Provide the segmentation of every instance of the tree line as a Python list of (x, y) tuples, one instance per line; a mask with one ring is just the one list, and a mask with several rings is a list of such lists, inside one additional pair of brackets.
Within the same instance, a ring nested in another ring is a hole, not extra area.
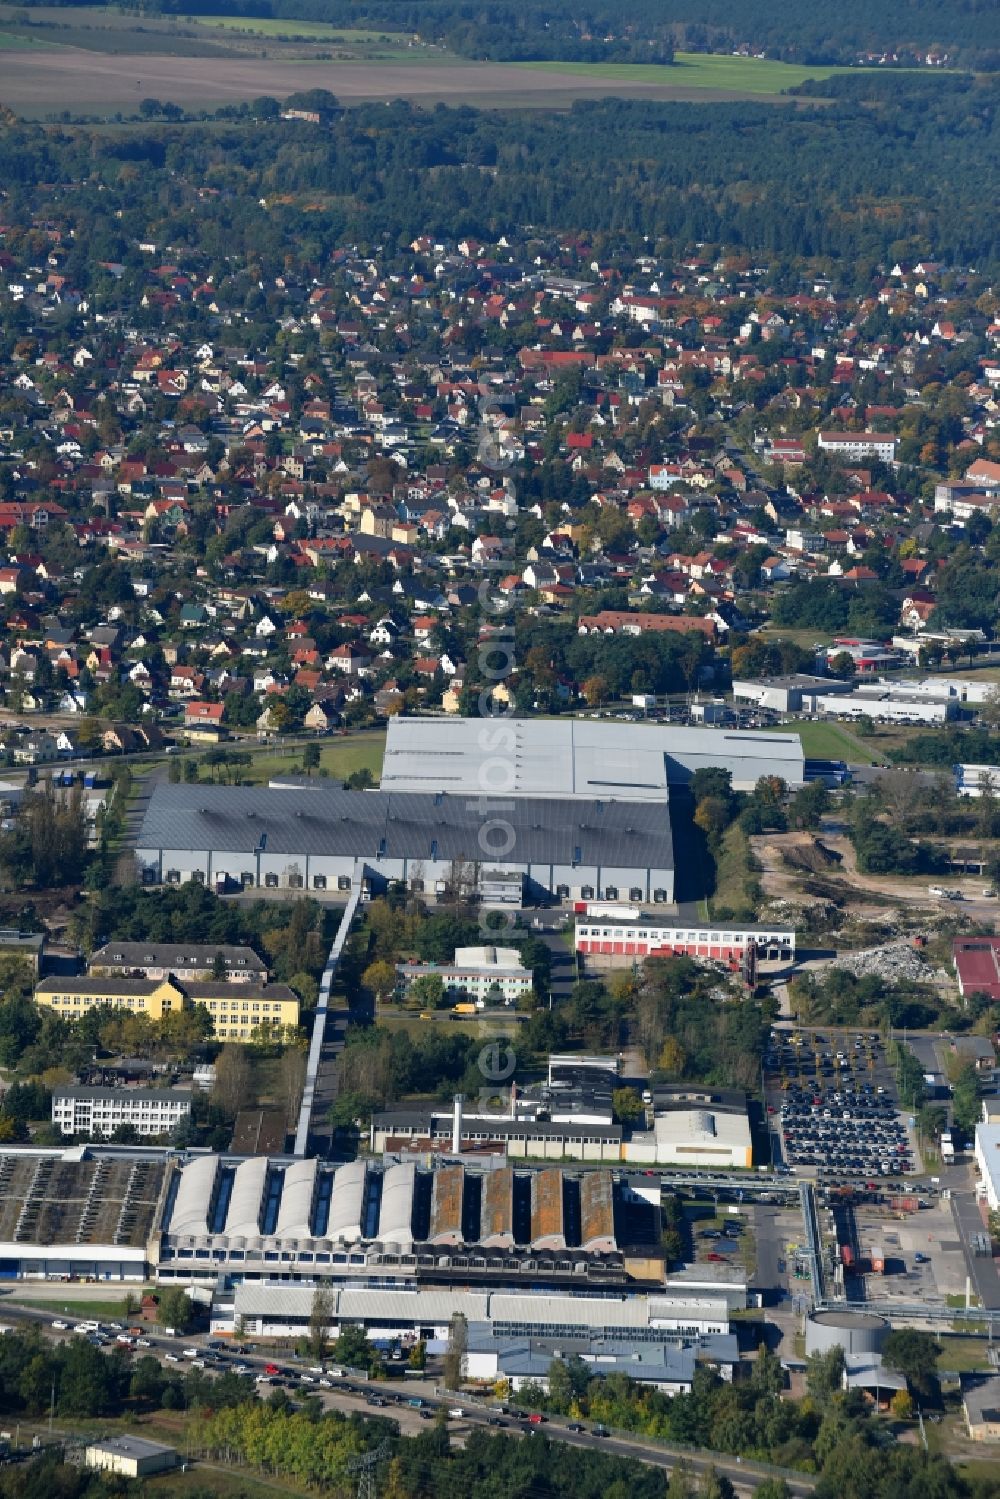
[[(981, 208), (1000, 188), (996, 78), (891, 75), (868, 84), (864, 98), (831, 86), (832, 101), (783, 112), (776, 132), (774, 106), (750, 103), (698, 105), (615, 100), (581, 101), (564, 113), (415, 108), (403, 101), (351, 109), (321, 127), (246, 119), (212, 126), (149, 124), (108, 136), (80, 127), (54, 130), (16, 122), (0, 130), (0, 164), (11, 222), (30, 221), (38, 184), (60, 182), (59, 212), (75, 225), (62, 270), (82, 289), (99, 286), (102, 303), (111, 306), (130, 291), (100, 268), (105, 261), (133, 264), (136, 244), (147, 238), (200, 250), (218, 265), (220, 286), (230, 282), (234, 255), (258, 265), (323, 264), (332, 243), (408, 242), (415, 234), (492, 238), (523, 222), (545, 231), (586, 230), (589, 235), (651, 236), (679, 249), (698, 241), (791, 258), (823, 256), (840, 261), (865, 288), (875, 263), (925, 255), (986, 270), (1000, 260), (1000, 225)], [(266, 297), (256, 277), (246, 279), (248, 306), (265, 307)], [(218, 198), (198, 196), (206, 179), (219, 186)]]
[[(908, 62), (935, 48), (987, 68), (1000, 59), (1000, 30), (996, 9), (988, 0), (953, 0), (944, 13), (935, 0), (885, 0), (875, 9), (865, 0), (847, 0), (834, 12), (813, 0), (633, 0), (626, 21), (614, 0), (591, 0), (583, 7), (554, 0), (359, 0), (151, 0), (126, 0), (122, 8), (187, 17), (210, 14), (324, 21), (334, 27), (413, 33), (475, 59), (567, 59), (576, 61), (671, 62), (674, 48), (727, 52), (742, 46), (787, 60), (812, 63), (852, 63), (865, 53), (897, 52)], [(26, 0), (26, 10), (43, 0)]]

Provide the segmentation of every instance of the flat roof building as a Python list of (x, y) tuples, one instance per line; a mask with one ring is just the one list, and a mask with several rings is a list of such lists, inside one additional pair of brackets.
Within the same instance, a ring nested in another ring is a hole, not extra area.
[(979, 936), (954, 939), (953, 954), (959, 990), (963, 998), (976, 993), (987, 994), (993, 1001), (1000, 1000), (1000, 937)]
[(191, 1112), (191, 1093), (190, 1089), (120, 1088), (70, 1086), (53, 1089), (51, 1112), (52, 1123), (60, 1133), (67, 1136), (92, 1135), (110, 1137), (120, 1126), (129, 1125), (139, 1136), (152, 1137), (169, 1134)]
[(319, 785), (310, 790), (159, 784), (154, 789), (137, 840), (136, 861), (144, 883), (181, 883), (193, 879), (209, 885), (225, 876), (245, 887), (349, 891), (356, 877), (367, 878), (375, 889), (397, 880), (422, 893), (448, 890), (457, 865), (472, 864), (478, 874), (519, 876), (533, 892), (568, 899), (617, 898), (619, 892), (657, 903), (672, 903), (674, 886), (673, 847), (667, 799), (638, 811), (623, 801), (598, 799), (586, 805), (564, 794), (510, 798), (494, 819), (463, 792), (350, 791)]
[(440, 977), (445, 993), (480, 1001), (493, 998), (509, 1003), (531, 990), (533, 981), (532, 971), (521, 966), (519, 949), (488, 946), (456, 948), (453, 964), (423, 963), (403, 963), (395, 965), (397, 973), (408, 988), (416, 979), (428, 976)]
[(1000, 1123), (980, 1123), (976, 1125), (974, 1151), (975, 1161), (980, 1173), (980, 1185), (991, 1213), (1000, 1210)]
[(502, 720), (413, 718), (397, 716), (390, 720), (381, 781), (382, 790), (447, 792), (488, 797), (550, 797), (666, 804), (670, 786), (686, 783), (698, 768), (719, 767), (730, 770), (734, 789), (752, 789), (762, 775), (779, 775), (793, 788), (804, 784), (804, 756), (800, 738), (794, 734), (758, 734), (743, 731), (575, 718)]
[(180, 1460), (177, 1451), (171, 1447), (132, 1435), (120, 1435), (89, 1443), (85, 1450), (84, 1463), (89, 1469), (114, 1473), (129, 1479), (136, 1479), (169, 1470), (177, 1466)]
[[(729, 1334), (730, 1310), (725, 1298), (705, 1295), (605, 1294), (578, 1296), (527, 1291), (360, 1288), (331, 1289), (330, 1332), (334, 1337), (344, 1325), (363, 1326), (373, 1337), (418, 1336), (434, 1342), (446, 1339), (453, 1315), (462, 1314), (470, 1325), (481, 1324), (500, 1340), (599, 1336), (606, 1342), (661, 1344), (672, 1342), (679, 1335), (691, 1339)], [(213, 1309), (212, 1330), (230, 1330), (238, 1320), (251, 1337), (301, 1337), (312, 1313), (315, 1285), (244, 1281), (227, 1300)]]
[(967, 1375), (962, 1377), (962, 1402), (970, 1439), (979, 1442), (1000, 1442), (1000, 1376)]
[(795, 955), (796, 937), (795, 928), (747, 927), (723, 923), (705, 927), (688, 924), (665, 924), (661, 918), (647, 914), (634, 917), (578, 917), (575, 930), (575, 948), (588, 968), (601, 969), (631, 967), (637, 961), (652, 957), (686, 956), (700, 961), (715, 962), (737, 969), (743, 963), (752, 947), (760, 961), (790, 961)]

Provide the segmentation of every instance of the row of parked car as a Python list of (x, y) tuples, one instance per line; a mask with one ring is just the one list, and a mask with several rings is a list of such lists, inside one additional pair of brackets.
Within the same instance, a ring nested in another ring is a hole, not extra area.
[(782, 1107), (779, 1114), (787, 1163), (793, 1166), (814, 1166), (826, 1172), (871, 1177), (893, 1177), (909, 1174), (914, 1166), (907, 1131), (890, 1100), (868, 1083), (860, 1087), (812, 1092), (797, 1090)]

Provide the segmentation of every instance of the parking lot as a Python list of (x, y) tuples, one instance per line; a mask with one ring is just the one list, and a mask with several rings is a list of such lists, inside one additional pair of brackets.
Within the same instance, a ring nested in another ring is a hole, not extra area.
[(793, 1031), (775, 1031), (765, 1062), (768, 1119), (774, 1157), (790, 1169), (813, 1175), (821, 1185), (845, 1182), (893, 1185), (919, 1170), (915, 1142), (908, 1124), (899, 1112), (892, 1072), (886, 1062), (881, 1038), (876, 1032), (836, 1033), (804, 1028)]

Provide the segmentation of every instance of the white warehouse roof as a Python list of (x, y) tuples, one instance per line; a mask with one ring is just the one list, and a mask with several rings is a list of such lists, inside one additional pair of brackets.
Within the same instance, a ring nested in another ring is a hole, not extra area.
[(670, 783), (683, 782), (698, 768), (717, 766), (731, 770), (734, 787), (752, 787), (761, 775), (777, 774), (794, 786), (803, 784), (804, 760), (801, 739), (795, 734), (759, 734), (719, 729), (571, 718), (503, 720), (411, 718), (397, 716), (390, 720), (381, 783), (384, 791), (473, 793), (491, 796), (571, 797), (598, 800), (664, 803)]
[(224, 1231), (227, 1236), (253, 1237), (259, 1234), (262, 1200), (269, 1164), (266, 1156), (243, 1161), (236, 1169)]
[(170, 1229), (171, 1233), (203, 1236), (209, 1233), (208, 1214), (219, 1166), (219, 1156), (211, 1155), (196, 1159), (184, 1167), (181, 1174), (170, 1219)]
[(357, 1160), (339, 1168), (335, 1174), (327, 1228), (327, 1237), (334, 1240), (354, 1241), (362, 1237), (362, 1218), (366, 1188), (367, 1166), (363, 1160)]
[(411, 1223), (413, 1210), (413, 1199), (416, 1177), (416, 1164), (411, 1162), (391, 1166), (384, 1176), (377, 1234), (379, 1242), (396, 1244), (408, 1249), (412, 1246), (413, 1238)]
[(275, 1236), (310, 1238), (313, 1201), (318, 1165), (318, 1160), (296, 1161), (285, 1170), (283, 1186), (275, 1228)]

